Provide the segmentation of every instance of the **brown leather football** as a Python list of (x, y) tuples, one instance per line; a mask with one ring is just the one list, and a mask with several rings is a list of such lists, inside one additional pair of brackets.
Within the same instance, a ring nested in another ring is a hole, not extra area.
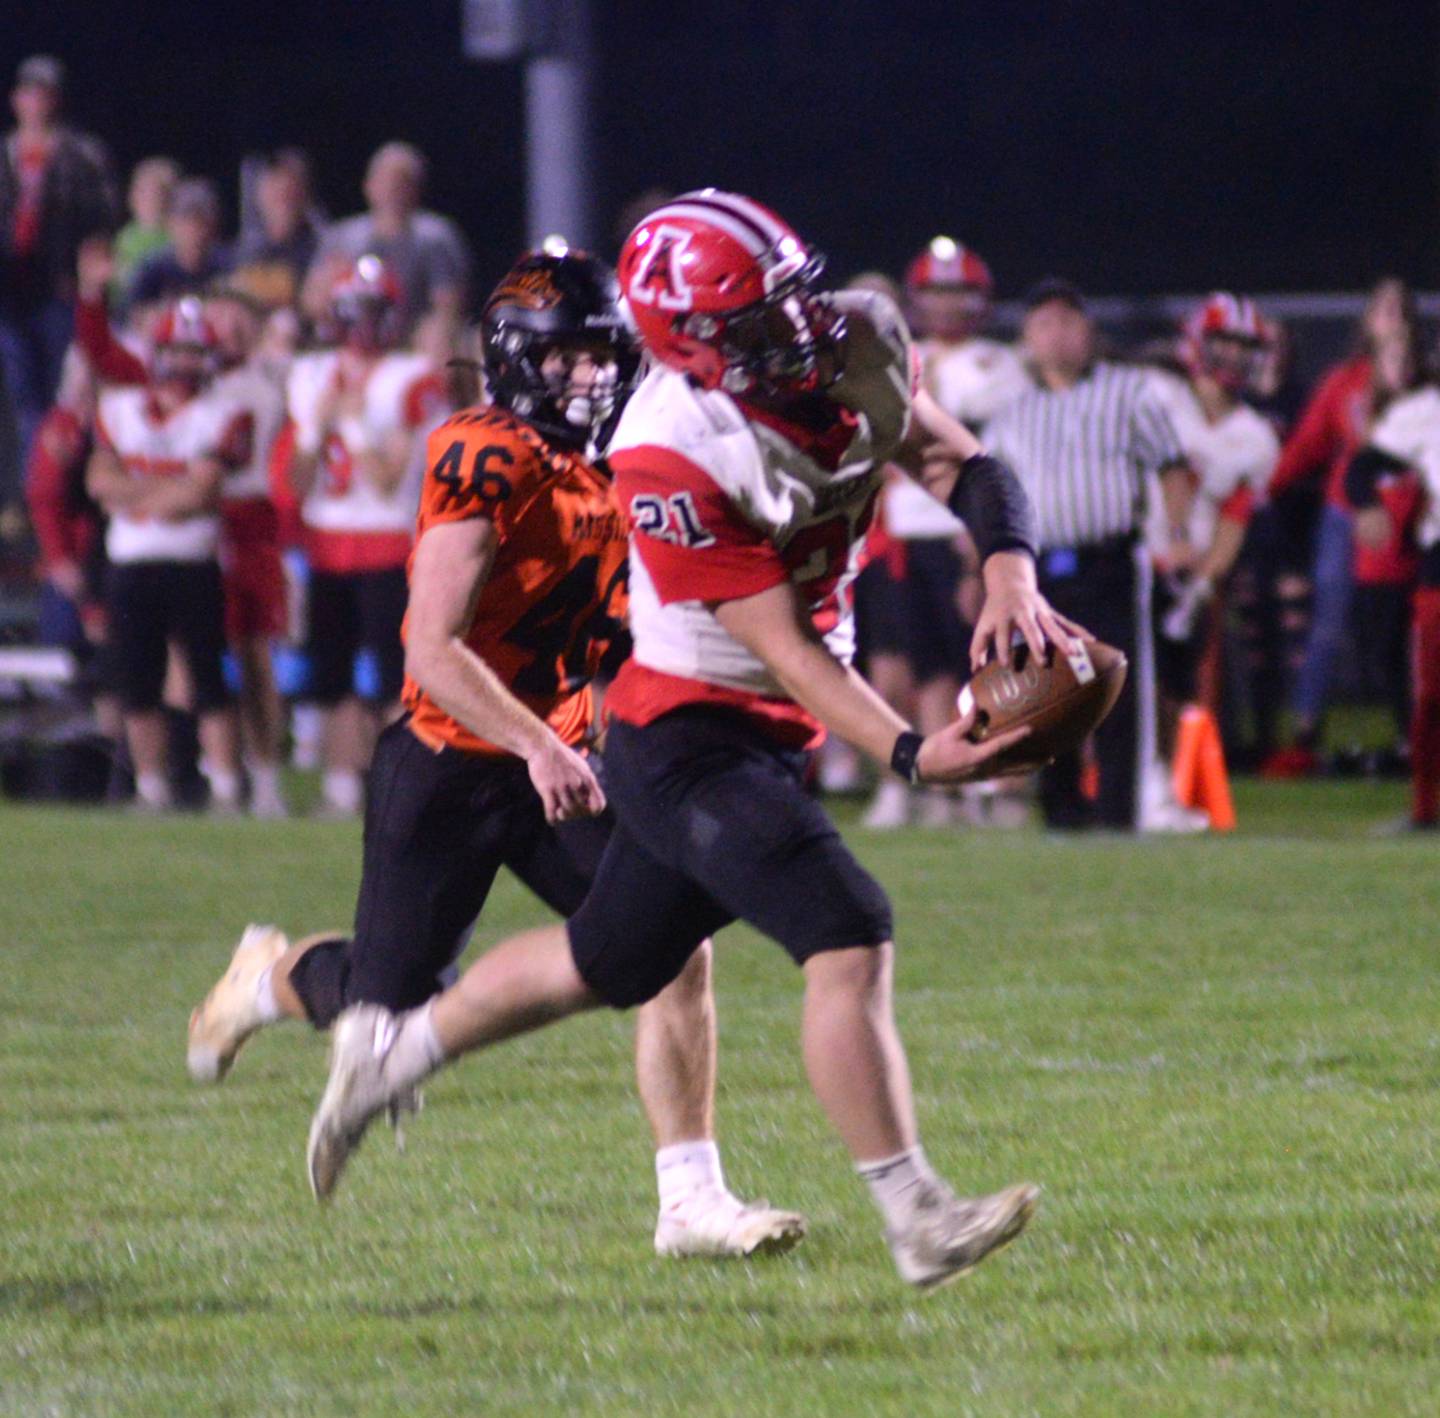
[(1029, 724), (1032, 733), (987, 763), (988, 777), (1034, 771), (1059, 756), (1078, 749), (1114, 706), (1125, 683), (1128, 662), (1121, 651), (1098, 641), (1082, 645), (1069, 657), (1051, 646), (1044, 661), (1037, 661), (1026, 644), (1014, 648), (1011, 667), (992, 659), (961, 691), (958, 706), (963, 717), (974, 706), (977, 719), (969, 737), (978, 744), (1011, 728)]

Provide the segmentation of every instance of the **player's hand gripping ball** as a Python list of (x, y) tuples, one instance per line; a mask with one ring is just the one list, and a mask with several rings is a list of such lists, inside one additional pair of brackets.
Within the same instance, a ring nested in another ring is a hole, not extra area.
[(992, 777), (1031, 773), (1058, 757), (1078, 749), (1112, 709), (1125, 683), (1128, 662), (1121, 651), (1099, 642), (1078, 643), (1069, 656), (1049, 646), (1045, 660), (1038, 660), (1024, 643), (1016, 644), (1009, 667), (991, 659), (962, 690), (957, 703), (962, 717), (974, 710), (975, 720), (969, 736), (976, 744), (1012, 728), (1029, 725), (1031, 733), (987, 763)]

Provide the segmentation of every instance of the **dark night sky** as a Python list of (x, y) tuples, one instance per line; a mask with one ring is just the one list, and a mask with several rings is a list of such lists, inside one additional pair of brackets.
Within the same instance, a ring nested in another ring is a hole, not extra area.
[[(1344, 0), (1180, 6), (1122, 0), (993, 4), (890, 4), (840, 0), (594, 1), (600, 52), (598, 174), (604, 231), (624, 198), (647, 185), (734, 185), (774, 204), (830, 255), (837, 275), (869, 266), (896, 267), (935, 230), (949, 230), (987, 255), (1006, 294), (1051, 269), (1069, 272), (1096, 291), (1356, 289), (1387, 268), (1433, 286), (1440, 272), (1440, 6)], [(355, 210), (365, 154), (392, 135), (415, 140), (433, 160), (431, 204), (458, 217), (476, 247), (487, 282), (523, 241), (521, 82), (514, 66), (477, 66), (460, 56), (458, 1), (278, 0), (6, 1), (0, 65), (7, 75), (25, 52), (51, 50), (70, 64), (74, 117), (107, 139), (123, 164), (159, 150), (232, 183), (239, 157), (257, 147), (299, 141), (315, 155), (323, 198), (334, 212)]]

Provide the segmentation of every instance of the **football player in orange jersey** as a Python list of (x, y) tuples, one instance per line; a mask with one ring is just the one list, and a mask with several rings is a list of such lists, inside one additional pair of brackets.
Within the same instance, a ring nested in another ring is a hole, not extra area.
[[(354, 938), (312, 937), (292, 945), (273, 927), (248, 928), (227, 971), (190, 1020), (189, 1069), (202, 1082), (223, 1077), (244, 1040), (267, 1022), (289, 1017), (326, 1029), (346, 1006), (369, 1001), (400, 1010), (428, 1000), (458, 953), (502, 864), (562, 915), (575, 911), (587, 892), (613, 826), (595, 759), (585, 753), (593, 718), (590, 679), (627, 652), (627, 524), (612, 502), (609, 475), (586, 451), (617, 412), (638, 363), (610, 269), (586, 254), (569, 252), (523, 257), (489, 298), (482, 319), (484, 369), (493, 405), (460, 411), (432, 434), (409, 580), (404, 718), (381, 735), (372, 771)], [(636, 1073), (656, 1140), (661, 1209), (654, 1242), (659, 1253), (725, 1255), (789, 1249), (804, 1233), (803, 1217), (739, 1201), (724, 1184), (713, 1129), (715, 1030), (708, 942), (673, 983), (638, 1015)]]

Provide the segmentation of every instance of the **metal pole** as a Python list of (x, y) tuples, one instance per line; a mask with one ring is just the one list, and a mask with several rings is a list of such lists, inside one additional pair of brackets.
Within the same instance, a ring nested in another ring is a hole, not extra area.
[(528, 58), (525, 65), (527, 137), (527, 223), (529, 244), (537, 247), (546, 236), (560, 234), (573, 245), (590, 247), (594, 240), (590, 91), (594, 58), (589, 0), (555, 0), (552, 12), (552, 42), (546, 53)]

